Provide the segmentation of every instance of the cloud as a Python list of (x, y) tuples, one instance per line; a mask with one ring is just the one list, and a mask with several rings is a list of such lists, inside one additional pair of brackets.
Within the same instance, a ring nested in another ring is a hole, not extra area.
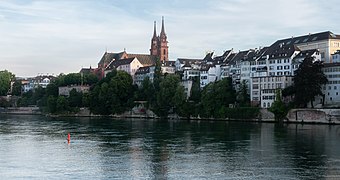
[(267, 0), (228, 0), (224, 1), (212, 0), (183, 1), (179, 0), (167, 1), (156, 1), (150, 0), (142, 1), (132, 0), (128, 2), (122, 1), (101, 0), (97, 1), (86, 0), (82, 1), (70, 1), (66, 0), (54, 1), (26, 0), (22, 1), (4, 0), (0, 4), (0, 32), (1, 36), (0, 53), (1, 68), (6, 68), (18, 75), (26, 76), (44, 72), (58, 74), (78, 71), (82, 66), (95, 66), (106, 49), (117, 52), (126, 48), (128, 52), (137, 53), (149, 53), (150, 40), (153, 30), (153, 21), (157, 20), (157, 30), (159, 34), (161, 16), (165, 16), (165, 26), (169, 44), (170, 59), (174, 60), (179, 57), (202, 58), (206, 51), (213, 50), (218, 54), (228, 49), (241, 50), (269, 45), (278, 39), (310, 33), (330, 30), (336, 33), (340, 32), (336, 19), (340, 14), (332, 5), (337, 1), (331, 0), (326, 3), (317, 1), (297, 0), (279, 0), (275, 1)]

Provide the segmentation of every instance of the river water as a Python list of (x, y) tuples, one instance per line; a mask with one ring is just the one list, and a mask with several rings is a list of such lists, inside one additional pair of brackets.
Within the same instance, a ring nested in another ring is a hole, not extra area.
[[(108, 119), (70, 118), (53, 119), (40, 116), (0, 116), (0, 179), (340, 179), (340, 126), (318, 125), (279, 125), (267, 123), (260, 123), (185, 121), (168, 121), (137, 119), (119, 120)], [(69, 131), (71, 135), (71, 143), (67, 144), (67, 135)]]

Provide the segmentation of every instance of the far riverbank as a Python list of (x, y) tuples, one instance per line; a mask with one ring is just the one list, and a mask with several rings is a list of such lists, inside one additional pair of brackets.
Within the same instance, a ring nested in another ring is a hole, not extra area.
[[(291, 109), (288, 113), (283, 123), (295, 123), (318, 124), (329, 124), (340, 125), (340, 109)], [(149, 110), (143, 114), (137, 114), (132, 111), (130, 111), (120, 115), (114, 115), (104, 116), (91, 114), (87, 108), (81, 108), (79, 112), (75, 114), (44, 114), (40, 111), (38, 107), (19, 107), (15, 108), (8, 108), (0, 110), (0, 114), (25, 115), (43, 115), (54, 118), (61, 117), (94, 117), (92, 118), (101, 117), (118, 118), (149, 119), (161, 119)], [(250, 119), (243, 119), (221, 118), (209, 118), (191, 117), (190, 119), (177, 116), (178, 115), (169, 115), (168, 119), (172, 120), (197, 121), (228, 121), (251, 122), (258, 122), (275, 123), (274, 115), (266, 109), (261, 109), (258, 117)]]

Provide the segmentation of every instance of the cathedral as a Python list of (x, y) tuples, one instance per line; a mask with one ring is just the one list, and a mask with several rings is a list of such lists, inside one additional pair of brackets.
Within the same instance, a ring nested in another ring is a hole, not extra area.
[(162, 61), (168, 61), (168, 45), (167, 36), (165, 32), (164, 23), (164, 17), (162, 17), (162, 24), (161, 31), (159, 36), (157, 36), (156, 29), (156, 20), (154, 23), (154, 29), (153, 36), (151, 40), (151, 44), (150, 55), (156, 56)]
[[(151, 66), (155, 65), (157, 59), (164, 63), (169, 61), (168, 54), (168, 45), (167, 36), (165, 32), (164, 21), (164, 17), (162, 17), (162, 25), (160, 34), (157, 37), (156, 28), (156, 22), (154, 22), (154, 29), (153, 36), (151, 40), (151, 45), (150, 54), (141, 54), (127, 53), (126, 51), (114, 53), (115, 52), (105, 52), (101, 59), (98, 63), (98, 69), (92, 70), (100, 79), (105, 77), (105, 71), (109, 71), (113, 69), (120, 69), (116, 66), (128, 63), (131, 58), (135, 58), (141, 63), (141, 67)], [(88, 69), (84, 68), (80, 71), (89, 71)], [(129, 67), (133, 65), (125, 65), (124, 67), (128, 66)], [(131, 68), (128, 72), (132, 72)], [(130, 75), (133, 75), (134, 71), (133, 73)]]

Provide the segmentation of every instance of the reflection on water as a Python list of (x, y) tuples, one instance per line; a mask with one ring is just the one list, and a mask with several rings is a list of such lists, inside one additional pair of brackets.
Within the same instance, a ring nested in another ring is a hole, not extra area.
[[(81, 118), (53, 119), (37, 116), (0, 116), (0, 174), (3, 179), (106, 179), (114, 178), (127, 179), (285, 179), (340, 179), (340, 127), (324, 125), (285, 125), (229, 122), (191, 122), (183, 121), (179, 122), (136, 119), (132, 120), (121, 120)], [(67, 132), (71, 132), (71, 144), (67, 145)]]

